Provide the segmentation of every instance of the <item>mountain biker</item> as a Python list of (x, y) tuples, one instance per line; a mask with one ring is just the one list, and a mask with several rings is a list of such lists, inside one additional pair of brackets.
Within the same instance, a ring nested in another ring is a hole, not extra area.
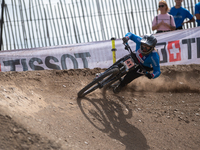
[[(158, 77), (161, 74), (159, 60), (159, 56), (156, 49), (155, 48), (157, 41), (157, 40), (154, 36), (154, 35), (147, 34), (142, 37), (136, 35), (130, 32), (129, 31), (122, 39), (124, 44), (128, 42), (129, 39), (135, 42), (136, 44), (136, 48), (135, 53), (138, 61), (142, 66), (139, 65), (139, 66), (127, 73), (120, 83), (115, 87), (114, 87), (113, 91), (114, 93), (118, 93), (120, 92), (122, 88), (135, 79), (143, 75), (144, 75), (150, 79), (154, 79)], [(144, 74), (142, 70), (144, 68), (148, 71), (149, 71), (148, 73)], [(151, 74), (150, 71), (153, 71)]]

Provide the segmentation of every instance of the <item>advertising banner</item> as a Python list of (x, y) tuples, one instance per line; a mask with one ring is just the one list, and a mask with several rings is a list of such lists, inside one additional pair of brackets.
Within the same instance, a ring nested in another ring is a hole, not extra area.
[[(4, 72), (7, 71), (18, 71), (37, 70), (41, 70), (58, 69), (56, 70), (89, 68), (91, 69), (99, 67), (100, 68), (108, 68), (113, 62), (112, 50), (112, 45), (111, 40), (106, 40), (108, 41), (103, 41), (86, 43), (58, 46), (41, 48), (25, 49), (8, 51), (4, 51), (0, 52), (0, 71)], [(160, 57), (160, 62), (161, 66), (173, 65), (194, 64), (200, 64), (200, 27), (191, 28), (191, 29), (168, 32), (156, 34), (155, 35), (158, 41), (156, 48)], [(117, 39), (115, 42), (116, 52), (116, 60), (122, 57), (128, 53), (128, 51), (124, 50), (124, 46), (121, 39)], [(135, 49), (136, 44), (132, 41), (128, 41), (133, 51)]]

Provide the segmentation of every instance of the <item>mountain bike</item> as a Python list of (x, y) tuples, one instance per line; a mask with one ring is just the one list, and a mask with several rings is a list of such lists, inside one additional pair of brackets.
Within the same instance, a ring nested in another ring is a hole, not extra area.
[(147, 70), (139, 63), (135, 53), (132, 51), (128, 43), (124, 43), (125, 49), (125, 50), (129, 51), (129, 54), (120, 59), (112, 65), (102, 73), (96, 75), (92, 82), (91, 82), (78, 92), (78, 96), (79, 98), (83, 97), (88, 94), (94, 91), (99, 88), (100, 89), (104, 87), (112, 87), (116, 86), (116, 85), (117, 80), (119, 82), (121, 81), (124, 75), (125, 75), (130, 71), (134, 69), (139, 66), (141, 66), (142, 70), (142, 72), (140, 73), (146, 74), (147, 72)]

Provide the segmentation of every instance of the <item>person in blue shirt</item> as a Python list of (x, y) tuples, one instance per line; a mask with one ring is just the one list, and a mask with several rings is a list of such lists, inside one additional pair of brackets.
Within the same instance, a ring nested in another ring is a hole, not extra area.
[(195, 5), (195, 11), (196, 21), (199, 27), (200, 25), (200, 2), (196, 4)]
[[(136, 44), (136, 48), (135, 53), (138, 61), (143, 67), (140, 66), (140, 65), (126, 74), (125, 76), (119, 84), (113, 88), (113, 92), (115, 93), (119, 93), (120, 92), (122, 88), (135, 79), (139, 77), (144, 75), (150, 79), (154, 79), (161, 75), (160, 66), (160, 61), (159, 56), (155, 47), (157, 43), (157, 39), (155, 38), (153, 34), (147, 34), (142, 37), (136, 35), (130, 32), (129, 32), (122, 38), (123, 42), (123, 43), (127, 43), (129, 39), (135, 42)], [(145, 69), (150, 72), (145, 74), (143, 73), (142, 72), (142, 68), (146, 68)], [(153, 71), (152, 73), (149, 71)]]
[[(182, 26), (186, 23), (193, 22), (195, 22), (195, 20), (192, 14), (186, 9), (181, 6), (181, 4), (183, 0), (175, 0), (176, 5), (170, 9), (169, 14), (171, 14), (174, 18), (176, 26), (176, 30), (180, 29), (184, 29), (183, 28)], [(185, 22), (183, 21), (187, 18), (189, 18), (189, 21), (185, 21)]]

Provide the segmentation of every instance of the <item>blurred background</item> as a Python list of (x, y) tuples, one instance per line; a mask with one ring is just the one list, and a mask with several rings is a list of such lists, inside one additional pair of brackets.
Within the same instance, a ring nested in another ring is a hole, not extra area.
[[(8, 50), (23, 49), (61, 45), (65, 45), (79, 43), (83, 43), (97, 41), (109, 40), (113, 37), (118, 38), (122, 38), (129, 31), (141, 36), (147, 33), (155, 33), (151, 30), (153, 18), (157, 15), (158, 4), (159, 0), (116, 0), (43, 0), (0, 0), (1, 6), (1, 34), (0, 32), (1, 51)], [(184, 0), (182, 6), (190, 11), (190, 13), (194, 15), (194, 5), (200, 1), (198, 0)], [(196, 27), (196, 23), (188, 23), (183, 28), (186, 29)], [(175, 4), (174, 0), (166, 0), (166, 1), (171, 9)]]

